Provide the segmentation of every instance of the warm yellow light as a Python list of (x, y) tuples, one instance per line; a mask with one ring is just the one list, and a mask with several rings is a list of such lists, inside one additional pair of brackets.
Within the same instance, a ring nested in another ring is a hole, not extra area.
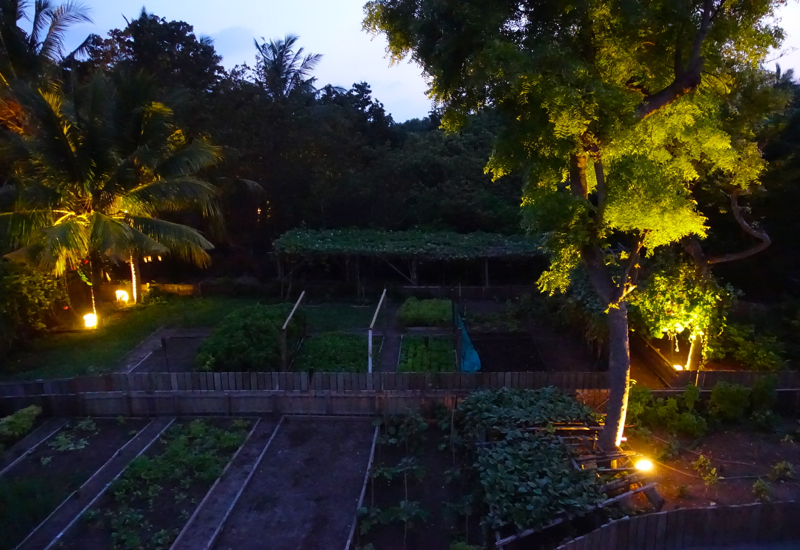
[(635, 466), (638, 470), (643, 471), (650, 471), (652, 470), (654, 466), (652, 462), (651, 461), (646, 459), (642, 459), (637, 462)]
[(95, 314), (91, 313), (83, 316), (84, 321), (85, 323), (85, 327), (90, 329), (92, 328), (96, 328), (97, 326), (97, 317)]
[(129, 299), (129, 295), (127, 291), (123, 290), (117, 290), (115, 291), (115, 295), (117, 302), (119, 302), (128, 303)]
[(673, 366), (676, 371), (680, 371), (684, 370), (684, 366), (679, 364), (674, 364)]

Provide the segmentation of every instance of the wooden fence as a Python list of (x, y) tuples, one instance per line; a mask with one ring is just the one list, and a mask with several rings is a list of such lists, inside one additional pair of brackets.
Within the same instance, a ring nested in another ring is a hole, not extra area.
[(219, 373), (151, 373), (109, 374), (87, 377), (0, 384), (0, 397), (73, 394), (102, 392), (175, 391), (188, 392), (211, 391), (272, 391), (354, 393), (372, 391), (468, 391), (480, 389), (508, 388), (531, 389), (554, 386), (568, 391), (586, 389), (604, 389), (608, 387), (608, 373), (576, 372), (520, 372), (498, 373), (321, 373), (293, 372), (223, 372)]
[[(402, 414), (409, 410), (431, 412), (434, 404), (452, 408), (469, 393), (449, 390), (415, 390), (353, 393), (273, 391), (203, 391), (99, 392), (71, 394), (0, 397), (0, 417), (30, 405), (41, 406), (46, 416), (97, 416), (226, 415), (230, 416), (273, 414), (333, 415), (359, 415), (374, 416), (386, 414)], [(597, 407), (607, 400), (607, 390), (584, 390), (575, 392), (578, 399), (592, 407)]]
[(675, 550), (716, 546), (779, 543), (791, 541), (800, 541), (800, 523), (796, 520), (800, 512), (800, 502), (788, 502), (740, 505), (676, 510), (627, 518), (615, 521), (559, 547), (557, 550)]

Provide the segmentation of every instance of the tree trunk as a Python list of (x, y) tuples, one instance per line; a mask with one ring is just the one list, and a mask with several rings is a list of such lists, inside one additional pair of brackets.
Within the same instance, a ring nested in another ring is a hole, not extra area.
[(133, 304), (138, 303), (138, 299), (140, 284), (139, 278), (138, 259), (131, 255), (130, 258), (131, 278), (132, 288), (132, 300)]
[(693, 370), (699, 370), (700, 365), (702, 358), (702, 352), (704, 347), (703, 340), (700, 336), (695, 336), (691, 340), (690, 349), (684, 369), (688, 371)]
[(628, 404), (630, 375), (629, 331), (628, 323), (627, 308), (625, 301), (621, 301), (615, 306), (611, 306), (608, 313), (609, 337), (609, 361), (610, 389), (604, 430), (600, 433), (599, 444), (604, 451), (610, 451), (619, 446), (623, 433)]

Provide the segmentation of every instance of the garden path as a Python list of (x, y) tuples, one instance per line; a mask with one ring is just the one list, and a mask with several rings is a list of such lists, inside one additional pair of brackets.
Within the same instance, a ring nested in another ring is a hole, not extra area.
[(397, 322), (397, 313), (399, 309), (399, 305), (395, 304), (387, 304), (385, 313), (386, 325), (383, 331), (384, 338), (378, 364), (377, 372), (396, 372), (401, 346), (402, 329)]

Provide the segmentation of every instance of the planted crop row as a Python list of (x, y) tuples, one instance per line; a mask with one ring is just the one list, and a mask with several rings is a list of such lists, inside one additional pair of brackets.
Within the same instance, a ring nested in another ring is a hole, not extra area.
[(150, 452), (135, 459), (94, 508), (85, 513), (79, 526), (73, 530), (60, 548), (85, 549), (162, 550), (169, 548), (198, 504), (247, 435), (251, 423), (245, 420), (225, 421), (194, 420), (175, 424), (166, 431)]
[(400, 361), (398, 368), (398, 372), (455, 372), (455, 361), (452, 342), (448, 338), (439, 337), (406, 336), (403, 340)]
[[(311, 336), (305, 340), (294, 365), (294, 369), (300, 371), (331, 372), (367, 372), (367, 337), (361, 335), (332, 332)], [(377, 352), (380, 347), (380, 339), (375, 338), (373, 342), (373, 359), (377, 358)]]

